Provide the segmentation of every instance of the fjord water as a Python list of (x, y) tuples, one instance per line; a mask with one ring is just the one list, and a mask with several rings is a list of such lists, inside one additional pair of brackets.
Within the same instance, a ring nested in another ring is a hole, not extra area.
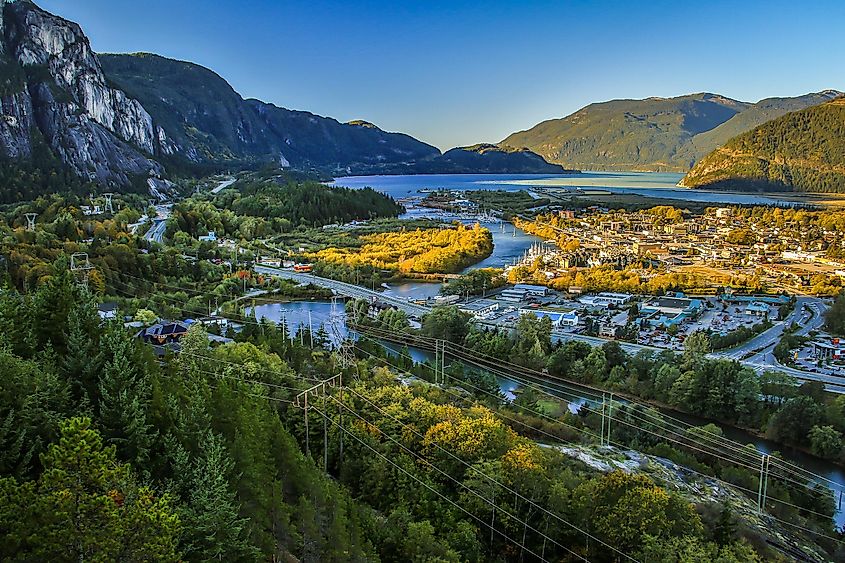
[(354, 188), (370, 187), (396, 198), (418, 196), (421, 189), (432, 190), (440, 189), (453, 190), (502, 190), (511, 191), (528, 190), (532, 188), (597, 189), (606, 190), (615, 194), (630, 194), (683, 201), (708, 202), (726, 204), (793, 204), (774, 195), (751, 194), (680, 188), (676, 185), (684, 175), (668, 173), (638, 172), (602, 172), (590, 171), (579, 174), (547, 175), (519, 174), (510, 175), (490, 174), (456, 174), (355, 176), (336, 178), (330, 185)]

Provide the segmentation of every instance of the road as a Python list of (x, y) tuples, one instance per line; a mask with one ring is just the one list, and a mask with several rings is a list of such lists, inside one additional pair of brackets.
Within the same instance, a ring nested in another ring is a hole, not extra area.
[(323, 278), (310, 274), (298, 273), (288, 270), (264, 266), (256, 265), (253, 270), (258, 273), (276, 276), (286, 279), (297, 281), (301, 283), (310, 283), (333, 290), (337, 294), (360, 299), (377, 299), (382, 302), (395, 306), (404, 311), (410, 316), (419, 318), (431, 311), (430, 307), (411, 303), (404, 299), (387, 295), (365, 288), (356, 285)]
[[(822, 299), (810, 297), (797, 297), (796, 306), (784, 321), (778, 321), (769, 329), (737, 347), (714, 353), (718, 356), (730, 359), (754, 359), (757, 355), (764, 354), (766, 350), (774, 348), (780, 340), (785, 329), (794, 323), (802, 327), (795, 333), (800, 336), (807, 335), (810, 331), (819, 329), (824, 324), (824, 316), (827, 306)], [(748, 358), (753, 354), (756, 356)]]
[(151, 242), (156, 242), (161, 243), (167, 226), (167, 221), (171, 214), (172, 204), (165, 204), (155, 206), (157, 213), (156, 217), (153, 218), (153, 224), (144, 236), (145, 239)]
[[(332, 290), (338, 294), (356, 298), (373, 299), (395, 306), (404, 311), (410, 316), (419, 318), (431, 311), (430, 307), (411, 303), (404, 299), (386, 295), (382, 293), (355, 285), (319, 277), (312, 274), (303, 274), (284, 269), (255, 265), (254, 270), (258, 273), (275, 276), (304, 283), (312, 283)], [(708, 357), (722, 359), (733, 359), (759, 373), (768, 370), (782, 371), (801, 381), (818, 381), (824, 383), (827, 390), (836, 393), (845, 394), (845, 378), (814, 373), (783, 366), (776, 361), (770, 351), (764, 355), (756, 354), (753, 358), (744, 359), (725, 353), (711, 353)], [(823, 322), (823, 303), (820, 299), (800, 297), (799, 303), (806, 303), (815, 312), (812, 320), (801, 329), (808, 332)], [(572, 340), (584, 342), (594, 346), (599, 346), (613, 340), (559, 331), (554, 331), (552, 335), (554, 339), (565, 341)], [(779, 339), (784, 326), (783, 322), (757, 337), (767, 336), (760, 341), (772, 349)], [(641, 351), (660, 352), (661, 348), (626, 342), (618, 342), (625, 352), (634, 355)], [(791, 323), (793, 315), (801, 315), (801, 305), (796, 305), (795, 311), (786, 320)], [(492, 322), (481, 322), (483, 325), (502, 328), (502, 325)], [(780, 327), (780, 332), (770, 333), (775, 327)]]
[(216, 194), (235, 183), (236, 178), (229, 178), (219, 183), (216, 187), (211, 190), (211, 193)]

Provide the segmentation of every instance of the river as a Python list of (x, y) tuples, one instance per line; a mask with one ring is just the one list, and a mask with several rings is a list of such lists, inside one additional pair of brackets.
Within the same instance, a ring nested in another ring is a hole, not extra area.
[(419, 195), (419, 190), (443, 189), (452, 190), (498, 190), (515, 191), (537, 187), (557, 187), (569, 189), (586, 188), (600, 189), (619, 194), (631, 194), (675, 200), (727, 204), (755, 204), (760, 205), (775, 204), (794, 205), (796, 201), (779, 198), (776, 194), (769, 195), (680, 188), (676, 185), (682, 179), (682, 174), (642, 172), (608, 172), (588, 171), (580, 174), (560, 175), (540, 175), (520, 174), (508, 175), (486, 174), (433, 174), (429, 175), (357, 176), (337, 178), (330, 185), (354, 188), (370, 187), (396, 198), (404, 198)]

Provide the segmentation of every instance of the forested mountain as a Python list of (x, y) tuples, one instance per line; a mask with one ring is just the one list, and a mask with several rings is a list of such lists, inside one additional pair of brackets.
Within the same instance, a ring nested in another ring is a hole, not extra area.
[(561, 165), (549, 163), (539, 155), (527, 149), (517, 149), (509, 147), (500, 147), (490, 144), (479, 144), (471, 146), (455, 148), (445, 152), (442, 156), (420, 163), (416, 167), (417, 172), (426, 173), (489, 173), (494, 174), (545, 173), (558, 174), (564, 172), (574, 173), (578, 171), (564, 169)]
[(834, 90), (792, 98), (771, 98), (752, 104), (731, 99), (717, 94), (703, 93), (671, 98), (650, 98), (642, 100), (617, 100), (589, 105), (567, 117), (545, 121), (528, 130), (512, 134), (499, 144), (503, 146), (526, 147), (536, 152), (549, 161), (584, 169), (669, 171), (686, 172), (698, 160), (733, 136), (786, 113), (828, 101), (838, 94)]
[(682, 181), (682, 186), (752, 190), (804, 191), (811, 192), (845, 192), (845, 98), (839, 98), (828, 103), (787, 114), (732, 139), (699, 162)]
[(110, 80), (142, 103), (173, 139), (178, 153), (195, 162), (267, 163), (271, 161), (301, 169), (316, 168), (322, 169), (359, 170), (439, 156), (439, 150), (404, 134), (386, 132), (366, 122), (343, 123), (307, 112), (290, 110), (252, 99), (246, 101), (222, 78), (211, 70), (189, 62), (174, 60), (151, 54), (99, 55), (103, 67)]

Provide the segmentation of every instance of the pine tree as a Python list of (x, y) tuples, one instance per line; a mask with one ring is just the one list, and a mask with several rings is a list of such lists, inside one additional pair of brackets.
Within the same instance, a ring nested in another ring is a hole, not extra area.
[(183, 538), (187, 557), (193, 560), (216, 560), (234, 561), (255, 559), (258, 555), (256, 549), (250, 544), (246, 528), (247, 520), (239, 516), (240, 508), (228, 479), (234, 465), (225, 448), (221, 437), (209, 431), (202, 446), (202, 457), (195, 461), (191, 477), (188, 506), (183, 512), (185, 534)]
[(112, 326), (107, 331), (102, 340), (105, 362), (99, 378), (98, 391), (98, 418), (106, 441), (116, 446), (120, 458), (132, 462), (135, 467), (140, 469), (145, 467), (154, 435), (150, 425), (147, 420), (150, 398), (150, 388), (147, 375), (133, 357), (134, 342), (122, 330), (120, 326)]

